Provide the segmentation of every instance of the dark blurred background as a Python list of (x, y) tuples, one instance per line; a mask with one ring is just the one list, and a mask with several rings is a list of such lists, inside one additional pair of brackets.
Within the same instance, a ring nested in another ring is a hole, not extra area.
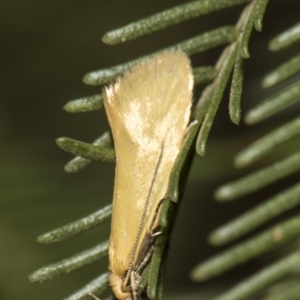
[[(1, 2), (0, 34), (1, 44), (0, 50), (1, 64), (0, 75), (1, 93), (0, 116), (1, 166), (0, 171), (1, 185), (0, 204), (0, 299), (13, 300), (62, 299), (82, 286), (107, 269), (107, 259), (41, 285), (30, 284), (27, 280), (28, 275), (42, 266), (67, 257), (92, 246), (109, 236), (109, 223), (60, 244), (45, 246), (36, 243), (36, 237), (40, 234), (79, 218), (111, 202), (113, 189), (114, 165), (94, 163), (78, 174), (70, 175), (63, 172), (63, 166), (72, 157), (56, 147), (54, 140), (61, 135), (89, 142), (96, 138), (109, 128), (104, 111), (82, 114), (68, 114), (61, 109), (68, 100), (102, 92), (100, 87), (90, 87), (83, 84), (81, 79), (86, 72), (115, 65), (170, 45), (216, 27), (235, 23), (241, 11), (241, 6), (197, 18), (124, 44), (113, 46), (103, 44), (101, 38), (105, 32), (185, 1), (98, 1), (68, 1), (20, 1), (14, 0)], [(274, 126), (297, 114), (294, 108), (255, 127), (235, 126), (228, 119), (228, 90), (219, 111), (211, 133), (205, 158), (195, 158), (172, 238), (167, 272), (166, 293), (170, 299), (207, 299), (218, 290), (231, 286), (235, 279), (244, 277), (271, 259), (269, 255), (237, 269), (208, 283), (196, 284), (189, 281), (189, 272), (193, 266), (218, 251), (207, 244), (206, 237), (211, 230), (285, 186), (283, 181), (273, 187), (234, 203), (218, 204), (213, 200), (213, 193), (217, 186), (252, 170), (235, 170), (232, 166), (233, 155)], [(266, 91), (260, 90), (260, 81), (265, 73), (287, 58), (299, 51), (299, 46), (276, 54), (267, 52), (267, 45), (270, 38), (299, 21), (300, 4), (298, 0), (276, 1), (272, 0), (265, 17), (263, 33), (253, 33), (250, 49), (251, 58), (246, 67), (246, 81), (243, 99), (243, 112), (277, 90)], [(193, 66), (214, 64), (223, 47), (219, 47), (208, 52), (192, 56)], [(286, 148), (282, 147), (264, 162), (265, 163), (283, 154)], [(195, 90), (195, 99), (199, 96), (201, 88)], [(289, 145), (296, 145), (296, 140)]]

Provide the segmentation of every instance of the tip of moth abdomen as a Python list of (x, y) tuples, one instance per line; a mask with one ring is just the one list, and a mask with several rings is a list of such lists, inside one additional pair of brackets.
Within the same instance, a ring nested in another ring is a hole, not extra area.
[(111, 273), (109, 278), (110, 284), (115, 295), (119, 300), (132, 300), (131, 293), (122, 291), (122, 287), (123, 279), (119, 276), (113, 273)]

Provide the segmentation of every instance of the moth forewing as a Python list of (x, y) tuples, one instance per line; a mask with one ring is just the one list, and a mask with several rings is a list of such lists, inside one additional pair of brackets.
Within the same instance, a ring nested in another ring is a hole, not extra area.
[[(133, 277), (129, 273), (138, 269), (141, 264), (141, 253), (145, 253), (145, 237), (154, 232), (153, 224), (158, 224), (152, 220), (157, 217), (157, 209), (165, 195), (167, 189), (170, 173), (180, 149), (189, 120), (191, 106), (193, 82), (192, 72), (189, 59), (185, 54), (179, 51), (166, 51), (154, 56), (150, 59), (134, 66), (113, 84), (104, 90), (104, 104), (112, 131), (117, 159), (116, 168), (111, 231), (109, 253), (109, 261), (111, 274), (110, 283), (117, 298), (122, 300), (135, 298), (135, 290), (136, 282), (131, 282)], [(136, 275), (135, 281), (139, 281)], [(150, 242), (150, 247), (154, 244)]]

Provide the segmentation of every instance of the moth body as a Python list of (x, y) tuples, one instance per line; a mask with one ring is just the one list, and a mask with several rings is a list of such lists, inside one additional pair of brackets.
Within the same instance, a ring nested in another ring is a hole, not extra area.
[(135, 65), (112, 85), (104, 90), (104, 104), (112, 131), (117, 159), (116, 167), (112, 220), (109, 253), (110, 283), (117, 298), (121, 300), (135, 299), (138, 292), (138, 282), (142, 271), (151, 258), (155, 238), (158, 227), (159, 209), (168, 187), (170, 173), (180, 149), (190, 117), (193, 81), (189, 58), (181, 51), (165, 51), (154, 56), (148, 60)]

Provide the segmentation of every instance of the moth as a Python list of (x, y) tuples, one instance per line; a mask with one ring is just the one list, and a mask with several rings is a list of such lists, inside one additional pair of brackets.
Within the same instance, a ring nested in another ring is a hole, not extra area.
[(116, 161), (115, 180), (109, 254), (110, 284), (116, 297), (121, 300), (136, 300), (139, 292), (138, 285), (141, 273), (151, 257), (154, 247), (155, 236), (159, 234), (158, 230), (159, 210), (161, 202), (167, 190), (170, 173), (181, 147), (189, 121), (191, 108), (193, 83), (193, 77), (189, 59), (182, 51), (164, 51), (147, 60), (135, 65), (113, 84), (103, 90), (104, 104), (113, 135), (116, 154)]

